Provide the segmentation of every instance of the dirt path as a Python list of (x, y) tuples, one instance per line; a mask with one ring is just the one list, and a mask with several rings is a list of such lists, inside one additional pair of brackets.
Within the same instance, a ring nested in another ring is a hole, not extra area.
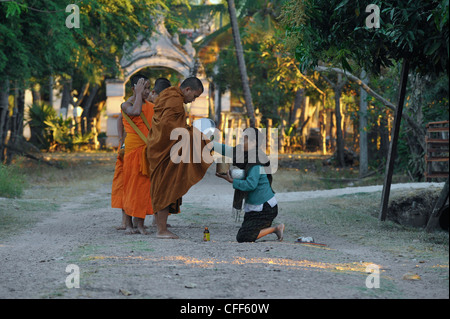
[[(281, 209), (276, 221), (298, 226), (308, 235), (320, 239), (327, 247), (307, 246), (293, 243), (299, 234), (287, 228), (284, 242), (276, 242), (274, 234), (256, 243), (237, 243), (234, 238), (241, 224), (233, 220), (230, 209), (233, 192), (230, 184), (215, 177), (212, 166), (204, 179), (183, 198), (182, 214), (169, 216), (173, 231), (180, 236), (180, 240), (159, 240), (154, 237), (155, 229), (149, 226), (150, 236), (126, 235), (114, 228), (120, 223), (120, 210), (110, 208), (110, 183), (102, 184), (87, 196), (71, 198), (48, 218), (0, 243), (0, 298), (253, 298), (448, 298), (448, 265), (438, 265), (433, 260), (427, 261), (429, 267), (419, 273), (422, 280), (402, 280), (403, 274), (410, 272), (416, 273), (419, 261), (348, 241), (345, 237), (322, 232), (317, 225), (299, 224), (294, 215), (283, 215), (284, 207), (294, 207), (306, 199), (342, 195), (356, 190), (348, 189), (326, 191), (277, 194)], [(380, 288), (366, 288), (366, 266), (373, 263), (381, 268)], [(80, 271), (80, 288), (66, 288), (67, 265), (77, 265)], [(211, 232), (211, 242), (202, 242), (203, 226), (208, 226)], [(380, 191), (376, 186), (359, 189), (363, 192)], [(403, 185), (398, 187), (421, 187), (421, 185)], [(150, 225), (150, 217), (145, 224)]]

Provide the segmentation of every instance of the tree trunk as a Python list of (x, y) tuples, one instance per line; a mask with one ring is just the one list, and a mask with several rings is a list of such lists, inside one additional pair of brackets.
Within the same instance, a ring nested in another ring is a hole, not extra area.
[(89, 90), (89, 95), (86, 101), (82, 115), (82, 117), (86, 118), (86, 123), (87, 127), (85, 127), (85, 132), (90, 132), (91, 130), (89, 123), (90, 123), (91, 113), (92, 106), (97, 93), (99, 89), (99, 85), (95, 85)]
[(297, 127), (298, 126), (300, 119), (301, 114), (302, 116), (302, 111), (304, 99), (304, 89), (298, 89), (295, 95), (294, 101), (290, 114), (290, 118), (289, 123), (291, 127), (294, 123)]
[(215, 120), (215, 106), (214, 101), (215, 87), (213, 81), (211, 84), (210, 82), (208, 96), (209, 96), (208, 103), (208, 118), (212, 120)]
[[(359, 142), (360, 153), (359, 160), (359, 176), (362, 177), (368, 173), (368, 149), (367, 126), (367, 109), (368, 105), (367, 100), (367, 92), (362, 88), (360, 88), (360, 99), (359, 122), (359, 131), (360, 135)], [(361, 75), (361, 79), (364, 84), (368, 85), (368, 78), (366, 72), (362, 69)]]
[(337, 149), (337, 162), (339, 167), (343, 167), (345, 166), (344, 155), (344, 143), (342, 129), (342, 119), (341, 114), (340, 101), (342, 90), (341, 88), (337, 87), (335, 90), (335, 109), (336, 123)]
[(343, 167), (345, 166), (344, 155), (344, 137), (342, 133), (342, 124), (341, 105), (341, 101), (342, 89), (344, 86), (345, 81), (342, 81), (342, 75), (338, 73), (338, 80), (336, 84), (333, 88), (334, 92), (335, 113), (336, 119), (336, 144), (337, 154), (338, 166)]
[[(13, 146), (16, 144), (18, 135), (20, 134), (20, 130), (23, 125), (21, 125), (21, 121), (23, 124), (23, 117), (19, 111), (19, 107), (20, 91), (16, 81), (14, 91), (14, 104), (12, 116), (10, 118), (10, 123), (9, 127), (10, 131), (10, 136), (7, 145), (9, 146)], [(6, 150), (6, 157), (5, 162), (8, 166), (12, 161), (14, 152), (11, 148), (7, 147)]]
[(322, 119), (320, 125), (321, 144), (321, 151), (323, 155), (327, 154), (326, 142), (326, 138), (327, 132), (326, 133), (327, 121), (327, 113), (325, 109), (323, 109), (321, 113)]
[[(340, 168), (341, 167), (345, 166), (344, 157), (344, 140), (342, 132), (342, 117), (341, 113), (340, 100), (342, 93), (343, 88), (347, 80), (342, 80), (342, 74), (338, 72), (337, 77), (337, 81), (338, 82), (334, 83), (323, 74), (320, 75), (330, 84), (334, 92), (335, 98), (335, 108), (336, 132), (336, 141), (337, 163)], [(331, 115), (331, 125), (333, 125), (333, 119)], [(332, 127), (331, 130), (332, 133)]]
[(15, 104), (14, 108), (13, 115), (10, 119), (10, 137), (7, 145), (6, 156), (6, 164), (10, 164), (12, 161), (15, 153), (14, 149), (19, 149), (21, 148), (16, 146), (22, 144), (24, 140), (23, 135), (24, 106), (25, 99), (24, 98), (25, 93), (24, 89), (15, 89)]
[(442, 213), (441, 210), (444, 206), (449, 196), (449, 178), (447, 178), (447, 179), (442, 190), (438, 199), (434, 207), (426, 226), (426, 232), (430, 232), (434, 230), (438, 224), (439, 222), (440, 213)]
[(72, 100), (73, 99), (71, 94), (72, 90), (72, 78), (67, 78), (69, 79), (62, 79), (63, 84), (62, 95), (61, 99), (60, 112), (63, 114), (63, 118), (67, 118), (68, 107)]
[[(411, 174), (415, 180), (419, 181), (424, 177), (425, 167), (424, 153), (426, 149), (425, 144), (425, 131), (423, 131), (424, 134), (420, 135), (415, 131), (409, 128), (405, 132), (407, 137), (406, 140), (412, 156), (411, 170), (412, 170)], [(425, 88), (426, 79), (417, 73), (416, 75), (411, 78), (412, 89), (411, 92), (411, 98), (408, 109), (409, 113), (421, 127), (425, 127), (424, 123), (424, 118), (422, 106), (423, 106), (423, 99)]]
[(231, 24), (236, 51), (239, 69), (241, 74), (241, 78), (243, 86), (244, 97), (246, 105), (247, 110), (247, 114), (250, 120), (250, 126), (255, 127), (255, 118), (254, 109), (249, 83), (243, 51), (237, 20), (234, 0), (227, 0), (228, 4), (228, 9), (230, 17)]
[(408, 59), (404, 59), (402, 66), (401, 78), (400, 82), (398, 103), (395, 114), (394, 120), (394, 124), (387, 162), (385, 176), (382, 193), (381, 205), (379, 217), (379, 221), (384, 221), (386, 218), (391, 186), (394, 164), (397, 149), (397, 145), (401, 121), (402, 117), (403, 107), (404, 102), (406, 93), (406, 87), (408, 79), (409, 63)]
[(4, 145), (8, 129), (8, 107), (9, 85), (9, 80), (5, 78), (0, 84), (0, 163), (3, 163), (4, 159), (4, 149), (5, 149)]
[(335, 121), (335, 117), (334, 112), (332, 109), (330, 112), (330, 149), (332, 149), (334, 153), (336, 150), (336, 138)]
[(32, 95), (32, 103), (35, 104), (39, 104), (41, 101), (41, 96), (40, 92), (39, 85), (35, 83), (33, 83), (30, 88)]
[(49, 88), (49, 104), (52, 108), (53, 106), (53, 91), (54, 83), (54, 79), (52, 75), (50, 75), (49, 78), (49, 84), (48, 82)]

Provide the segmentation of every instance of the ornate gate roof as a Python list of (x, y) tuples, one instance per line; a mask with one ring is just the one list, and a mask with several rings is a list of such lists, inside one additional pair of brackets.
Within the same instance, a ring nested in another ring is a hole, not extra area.
[(189, 40), (186, 40), (186, 44), (183, 47), (178, 40), (178, 34), (172, 37), (165, 27), (162, 18), (156, 24), (155, 30), (150, 38), (146, 39), (142, 38), (128, 49), (130, 53), (125, 55), (121, 60), (120, 63), (124, 71), (124, 81), (126, 82), (131, 75), (144, 68), (149, 67), (166, 67), (174, 70), (182, 74), (185, 78), (194, 74), (196, 69), (195, 50)]

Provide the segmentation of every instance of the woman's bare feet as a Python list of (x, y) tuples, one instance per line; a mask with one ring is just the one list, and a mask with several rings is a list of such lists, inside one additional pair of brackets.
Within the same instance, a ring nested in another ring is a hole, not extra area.
[(285, 225), (284, 224), (280, 224), (277, 226), (276, 227), (274, 232), (277, 236), (279, 241), (282, 241), (283, 240), (283, 236), (285, 228)]

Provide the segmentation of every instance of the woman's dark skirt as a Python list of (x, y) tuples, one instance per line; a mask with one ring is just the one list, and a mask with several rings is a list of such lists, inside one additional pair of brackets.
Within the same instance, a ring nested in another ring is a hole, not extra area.
[(245, 213), (244, 218), (242, 225), (237, 234), (236, 238), (238, 242), (255, 242), (261, 230), (266, 228), (271, 227), (273, 221), (278, 213), (278, 204), (272, 207), (266, 202), (263, 206), (263, 210), (259, 212), (252, 211)]

